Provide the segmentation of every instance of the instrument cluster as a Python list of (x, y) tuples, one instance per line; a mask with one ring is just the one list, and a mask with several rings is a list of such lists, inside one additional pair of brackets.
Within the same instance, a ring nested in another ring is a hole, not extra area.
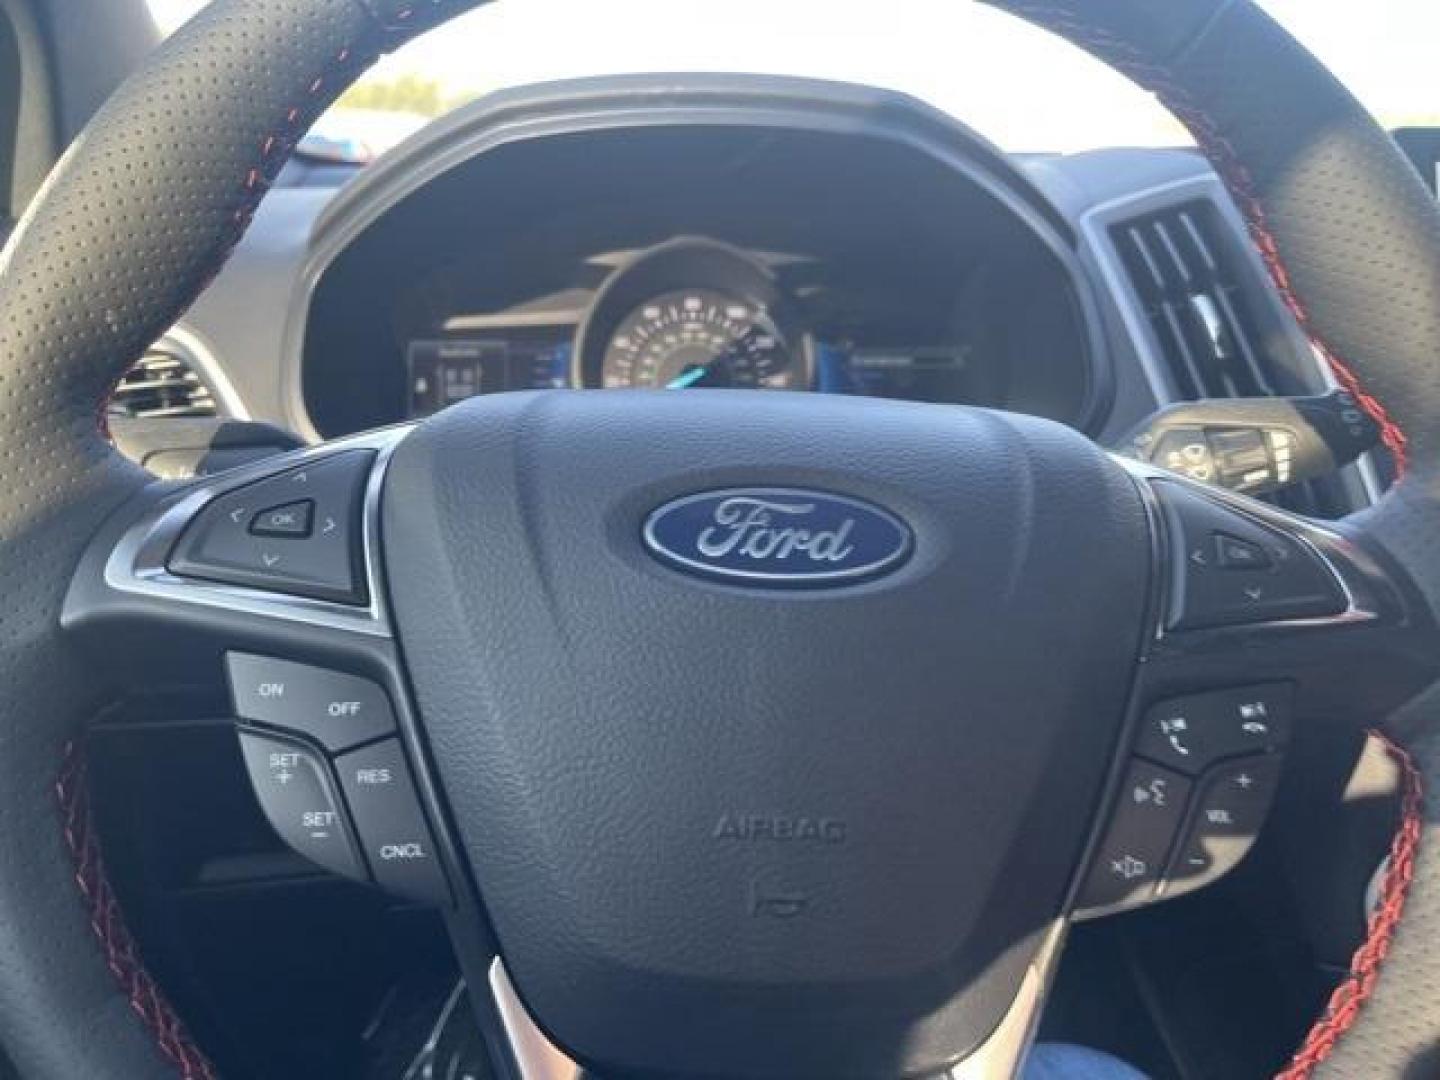
[[(337, 435), (431, 414), (470, 397), (509, 391), (563, 389), (695, 392), (729, 388), (864, 396), (1009, 409), (1090, 429), (1107, 408), (1110, 384), (1089, 295), (1068, 233), (1023, 172), (953, 123), (902, 99), (879, 108), (869, 91), (795, 84), (734, 87), (729, 79), (696, 88), (706, 120), (696, 121), (667, 96), (650, 123), (643, 119), (652, 97), (610, 99), (604, 86), (574, 88), (584, 108), (563, 94), (534, 107), (564, 112), (542, 136), (511, 139), (499, 113), (477, 105), (467, 127), (445, 127), (357, 181), (317, 227), (308, 293), (295, 320), (299, 410), (316, 435)], [(714, 107), (723, 98), (730, 120), (716, 124)]]
[(807, 260), (753, 253), (707, 237), (680, 237), (640, 251), (594, 260), (610, 272), (579, 307), (573, 289), (559, 294), (571, 304), (523, 303), (510, 312), (447, 314), (407, 344), (408, 418), (424, 417), (474, 395), (506, 391), (561, 388), (682, 390), (737, 389), (808, 391), (987, 405), (971, 365), (978, 344), (956, 333), (934, 335), (932, 340), (857, 340), (855, 334), (817, 332), (814, 316), (825, 310), (825, 294)]

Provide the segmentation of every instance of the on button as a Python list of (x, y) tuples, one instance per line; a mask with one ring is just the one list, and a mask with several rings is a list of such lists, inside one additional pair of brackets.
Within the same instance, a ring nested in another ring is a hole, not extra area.
[(230, 652), (226, 658), (235, 712), (239, 717), (310, 735), (331, 751), (343, 750), (392, 733), (395, 729), (394, 715), (384, 690), (369, 680), (339, 672), (283, 660)]

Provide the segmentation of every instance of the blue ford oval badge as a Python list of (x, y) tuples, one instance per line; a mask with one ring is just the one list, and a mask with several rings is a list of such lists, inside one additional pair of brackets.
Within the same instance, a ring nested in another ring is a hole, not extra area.
[(671, 501), (652, 512), (644, 527), (644, 541), (652, 553), (674, 567), (711, 578), (755, 586), (779, 588), (816, 587), (853, 583), (895, 569), (911, 552), (914, 537), (909, 527), (893, 514), (857, 499), (813, 491), (783, 488), (745, 488), (708, 492)]

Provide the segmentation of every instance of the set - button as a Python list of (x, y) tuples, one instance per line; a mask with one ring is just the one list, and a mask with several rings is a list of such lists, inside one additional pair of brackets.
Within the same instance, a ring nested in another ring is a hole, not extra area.
[(241, 751), (260, 807), (285, 844), (317, 864), (343, 876), (365, 878), (365, 871), (323, 758), (303, 743), (264, 733), (242, 730), (240, 734)]

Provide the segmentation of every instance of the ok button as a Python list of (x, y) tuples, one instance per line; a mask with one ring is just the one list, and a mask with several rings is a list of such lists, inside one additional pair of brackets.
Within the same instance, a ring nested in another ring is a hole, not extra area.
[(311, 736), (331, 751), (342, 751), (390, 734), (395, 730), (393, 710), (383, 688), (370, 681), (353, 675), (283, 660), (230, 652), (226, 659), (235, 712), (240, 718)]

